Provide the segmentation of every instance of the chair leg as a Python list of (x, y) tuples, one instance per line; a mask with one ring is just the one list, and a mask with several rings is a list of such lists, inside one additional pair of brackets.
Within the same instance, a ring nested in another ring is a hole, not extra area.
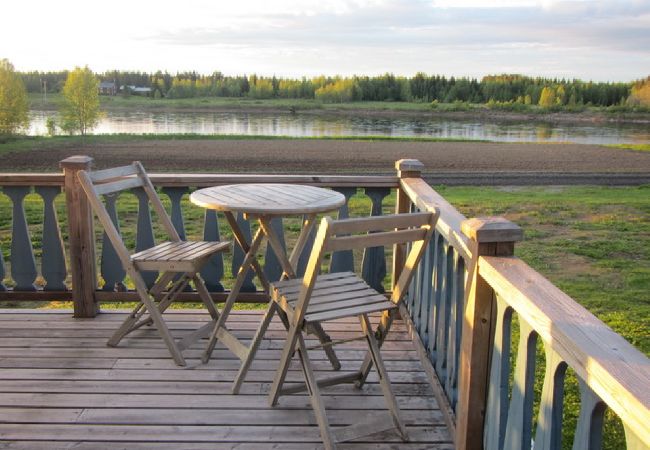
[(316, 377), (313, 372), (305, 344), (303, 335), (300, 331), (297, 338), (298, 342), (298, 351), (301, 364), (305, 378), (307, 388), (314, 413), (318, 424), (325, 449), (334, 449), (336, 448), (334, 435), (333, 437), (326, 414), (324, 403), (320, 393)]
[[(325, 331), (322, 327), (320, 323), (316, 322), (311, 322), (308, 326), (312, 328), (313, 333), (317, 336), (321, 344), (326, 344), (331, 342), (331, 338)], [(332, 366), (334, 370), (338, 370), (341, 368), (341, 364), (332, 346), (327, 344), (323, 349)]]
[[(377, 342), (379, 349), (382, 346), (394, 320), (394, 316), (396, 313), (394, 309), (389, 311), (385, 311), (382, 315), (380, 322), (375, 333), (378, 335)], [(359, 380), (355, 384), (359, 389), (363, 386), (372, 367), (373, 361), (370, 352), (368, 352), (365, 357), (360, 371), (361, 375)]]
[[(127, 317), (121, 325), (108, 340), (107, 345), (111, 347), (116, 347), (123, 338), (128, 334), (142, 326), (153, 323), (150, 317), (140, 322), (138, 322), (145, 313), (146, 309), (141, 301), (133, 310), (131, 314)], [(149, 291), (156, 300), (158, 296), (173, 277), (174, 274), (170, 272), (165, 272)]]
[(206, 286), (204, 282), (198, 273), (194, 273), (192, 278), (198, 293), (202, 301), (208, 310), (213, 320), (218, 320), (219, 315), (218, 311)]
[(288, 369), (293, 355), (295, 351), (298, 335), (302, 332), (295, 323), (291, 325), (280, 359), (280, 365), (277, 370), (272, 384), (270, 389), (269, 398), (269, 405), (274, 406), (277, 404), (281, 389), (287, 374)]
[(238, 394), (241, 387), (245, 379), (247, 373), (254, 359), (259, 346), (270, 323), (271, 323), (273, 316), (277, 309), (275, 302), (271, 301), (269, 305), (263, 319), (258, 328), (249, 347), (248, 352), (245, 359), (242, 363), (234, 381), (232, 389), (232, 394)]
[(149, 312), (151, 318), (158, 331), (169, 350), (176, 364), (180, 366), (185, 366), (186, 364), (181, 352), (178, 348), (175, 341), (163, 319), (161, 311), (157, 307), (153, 298), (149, 293), (147, 287), (139, 273), (135, 270), (130, 268), (128, 272), (134, 282), (136, 290), (140, 297), (142, 302)]
[(366, 313), (359, 316), (360, 323), (367, 340), (371, 357), (378, 372), (380, 385), (386, 402), (395, 425), (401, 436), (404, 441), (408, 441), (408, 435), (395, 397), (390, 382), (389, 377), (381, 356), (379, 346), (374, 334), (371, 324)]

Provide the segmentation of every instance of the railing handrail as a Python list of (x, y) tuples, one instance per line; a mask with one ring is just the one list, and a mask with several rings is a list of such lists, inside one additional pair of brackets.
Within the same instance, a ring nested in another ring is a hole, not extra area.
[(517, 257), (492, 257), (481, 256), (478, 261), (480, 274), (502, 299), (506, 301), (535, 331), (545, 344), (550, 346), (590, 387), (646, 445), (650, 446), (650, 428), (646, 425), (650, 414), (650, 363), (647, 357), (581, 305)]
[[(563, 359), (621, 420), (627, 429), (646, 445), (650, 447), (650, 429), (647, 425), (650, 414), (650, 361), (647, 357), (569, 296), (521, 260), (513, 256), (481, 256), (476, 242), (463, 232), (462, 223), (467, 219), (421, 178), (413, 177), (400, 179), (401, 188), (417, 208), (427, 211), (437, 206), (440, 210), (437, 230), (444, 238), (465, 260), (469, 271), (477, 270), (481, 278), (528, 323), (544, 342)], [(464, 292), (470, 294), (469, 284)], [(466, 327), (468, 317), (466, 311), (465, 317)]]
[(416, 207), (422, 210), (432, 210), (437, 207), (440, 211), (440, 215), (435, 229), (458, 251), (461, 257), (467, 261), (472, 260), (472, 248), (471, 241), (461, 230), (461, 223), (466, 220), (465, 216), (459, 212), (446, 200), (429, 185), (426, 181), (421, 178), (403, 178), (399, 181), (401, 187), (409, 197)]
[[(164, 187), (204, 187), (227, 184), (250, 183), (266, 183), (301, 184), (328, 187), (387, 187), (394, 188), (399, 186), (399, 178), (395, 176), (355, 175), (294, 175), (272, 174), (241, 174), (237, 173), (225, 174), (195, 173), (191, 174), (165, 173), (150, 173), (149, 176), (154, 185)], [(60, 173), (0, 173), (0, 186), (64, 186), (64, 175)]]

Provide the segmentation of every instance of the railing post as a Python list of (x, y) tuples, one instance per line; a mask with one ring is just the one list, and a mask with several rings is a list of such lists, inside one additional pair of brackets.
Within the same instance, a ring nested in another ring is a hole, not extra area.
[(90, 170), (93, 158), (86, 156), (72, 156), (61, 161), (60, 165), (64, 173), (64, 184), (68, 222), (70, 258), (70, 270), (72, 277), (72, 294), (74, 306), (74, 317), (95, 317), (100, 310), (95, 295), (97, 284), (95, 249), (95, 241), (92, 210), (87, 198), (78, 181), (77, 174), (80, 170)]
[[(395, 162), (395, 167), (397, 171), (397, 175), (400, 179), (407, 178), (420, 178), (422, 170), (424, 166), (418, 159), (401, 159)], [(403, 268), (405, 263), (406, 253), (406, 246), (402, 244), (393, 246), (392, 287), (395, 286)], [(406, 193), (400, 186), (397, 190), (396, 205), (395, 213), (398, 214), (410, 212), (411, 201)]]
[(483, 448), (483, 433), (489, 377), (490, 351), (492, 344), (494, 292), (487, 282), (480, 276), (477, 263), (479, 256), (512, 256), (514, 252), (514, 243), (523, 239), (522, 228), (501, 217), (471, 218), (462, 222), (461, 230), (473, 242), (472, 261), (468, 276), (469, 287), (465, 298), (460, 360), (460, 368), (458, 389), (459, 393), (456, 415), (456, 448), (462, 450), (474, 450)]

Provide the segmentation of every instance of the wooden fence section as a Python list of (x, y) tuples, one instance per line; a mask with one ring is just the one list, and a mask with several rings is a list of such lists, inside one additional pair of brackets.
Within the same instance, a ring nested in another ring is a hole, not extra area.
[[(624, 423), (628, 449), (650, 448), (650, 364), (647, 358), (527, 265), (513, 256), (515, 243), (522, 238), (521, 228), (501, 218), (467, 219), (421, 178), (422, 164), (415, 160), (401, 160), (396, 163), (397, 176), (223, 175), (199, 174), (152, 174), (151, 179), (169, 203), (172, 220), (180, 235), (185, 236), (186, 215), (184, 197), (191, 189), (222, 184), (264, 182), (309, 184), (338, 190), (348, 198), (361, 191), (371, 200), (370, 215), (380, 215), (387, 196), (396, 188), (396, 212), (439, 209), (441, 217), (406, 298), (403, 316), (458, 449), (508, 449), (531, 448), (538, 450), (559, 448), (562, 435), (565, 375), (570, 368), (576, 375), (580, 385), (581, 407), (573, 449), (597, 449), (601, 447), (604, 411), (609, 407)], [(22, 300), (75, 299), (76, 316), (94, 316), (99, 301), (136, 300), (134, 294), (125, 290), (125, 275), (106, 237), (102, 238), (101, 254), (93, 255), (95, 237), (87, 222), (87, 212), (54, 201), (64, 188), (67, 196), (80, 188), (73, 183), (75, 170), (91, 163), (82, 159), (70, 161), (65, 174), (0, 174), (0, 186), (12, 205), (10, 260), (5, 264), (0, 251), (0, 280), (9, 279), (11, 288), (0, 283), (0, 300)], [(224, 300), (227, 286), (221, 281), (241, 263), (242, 253), (236, 248), (231, 267), (226, 267), (221, 255), (217, 255), (202, 274), (215, 300)], [(366, 250), (361, 263), (364, 279), (381, 290), (387, 271), (384, 247)], [(149, 209), (136, 190), (138, 201), (135, 247), (140, 250), (152, 246), (154, 236)], [(33, 191), (43, 199), (41, 244), (31, 233), (24, 206), (25, 196)], [(219, 240), (219, 215), (207, 210), (202, 223), (204, 240)], [(355, 268), (352, 252), (334, 253), (330, 270), (341, 271)], [(536, 407), (533, 400), (535, 366), (545, 365), (540, 405)], [(249, 277), (241, 301), (267, 301), (266, 294), (256, 291), (253, 279)], [(405, 248), (397, 246), (393, 250), (392, 279), (396, 280), (404, 263)], [(277, 278), (281, 270), (272, 253), (265, 254), (264, 266), (269, 278)], [(120, 198), (107, 198), (109, 210), (117, 222)], [(545, 348), (543, 361), (535, 354), (538, 342)], [(339, 210), (338, 217), (348, 217), (348, 203)], [(239, 216), (241, 228), (250, 232), (250, 225)], [(183, 298), (196, 301), (195, 292), (185, 292)], [(273, 224), (279, 234), (284, 232), (280, 219)], [(105, 281), (100, 290), (96, 278)], [(150, 274), (150, 284), (157, 274)]]
[[(408, 295), (407, 307), (411, 325), (421, 342), (420, 351), (428, 357), (435, 382), (439, 384), (439, 405), (447, 407), (447, 420), (455, 430), (455, 446), (460, 449), (561, 449), (565, 375), (570, 367), (578, 378), (580, 393), (580, 414), (574, 434), (573, 449), (598, 449), (602, 447), (603, 419), (606, 408), (610, 408), (623, 422), (628, 449), (650, 448), (650, 361), (630, 344), (538, 273), (514, 256), (514, 244), (523, 238), (519, 227), (501, 218), (466, 219), (417, 175), (417, 161), (410, 161), (408, 175), (400, 177), (401, 190), (411, 203), (410, 208), (422, 210), (438, 207), (441, 213), (436, 232)], [(534, 409), (535, 366), (543, 362), (545, 367), (540, 404)], [(544, 361), (537, 361), (536, 351), (537, 339), (544, 345)], [(518, 330), (518, 346), (511, 346), (514, 328)], [(511, 368), (511, 352), (514, 348), (517, 353)], [(404, 212), (409, 206), (403, 202), (397, 206)], [(518, 328), (513, 322), (516, 313)]]
[[(0, 187), (12, 204), (12, 220), (10, 238), (10, 264), (5, 264), (0, 251), (0, 300), (26, 301), (43, 300), (75, 300), (75, 315), (79, 317), (93, 317), (97, 312), (97, 303), (104, 301), (138, 301), (135, 292), (129, 292), (125, 284), (126, 274), (105, 233), (96, 243), (90, 211), (83, 207), (85, 199), (76, 179), (76, 171), (91, 168), (91, 158), (80, 156), (61, 161), (64, 174), (0, 174)], [(310, 185), (331, 188), (344, 194), (347, 201), (360, 190), (371, 200), (371, 209), (367, 214), (380, 215), (385, 198), (400, 184), (396, 176), (323, 176), (301, 175), (197, 174), (150, 174), (152, 181), (161, 195), (169, 200), (171, 219), (180, 236), (184, 238), (186, 234), (185, 208), (188, 203), (182, 200), (192, 189), (223, 184), (268, 182)], [(243, 258), (243, 251), (235, 245), (231, 267), (224, 267), (223, 253), (215, 255), (201, 273), (215, 300), (224, 301), (228, 291), (222, 282), (226, 272), (235, 274)], [(154, 230), (146, 197), (141, 189), (133, 189), (139, 204), (137, 214), (135, 252), (154, 245)], [(383, 281), (387, 272), (384, 248), (378, 247), (367, 250), (361, 261), (363, 276), (371, 286), (383, 291)], [(42, 243), (39, 247), (27, 221), (24, 203), (25, 197), (32, 192), (39, 194), (44, 202), (42, 225)], [(208, 209), (204, 215), (202, 240), (219, 240), (219, 215)], [(251, 271), (242, 288), (241, 301), (264, 302), (268, 300), (265, 293), (257, 291)], [(335, 271), (352, 271), (355, 265), (352, 252), (335, 252), (332, 257), (330, 270)], [(265, 255), (263, 266), (268, 279), (277, 279), (282, 271), (274, 253), (269, 250)], [(105, 195), (107, 210), (119, 228), (119, 195)], [(66, 196), (66, 210), (58, 217), (54, 201), (63, 192)], [(311, 247), (308, 243), (299, 259), (298, 274), (303, 272)], [(284, 243), (284, 230), (282, 219), (276, 219), (272, 224)], [(250, 223), (238, 214), (239, 227), (250, 237)], [(181, 300), (198, 301), (197, 293), (189, 290), (180, 296)], [(338, 212), (339, 219), (350, 215), (347, 202)], [(158, 274), (153, 272), (146, 275), (146, 281), (152, 285)], [(94, 255), (94, 244), (101, 242), (101, 253)], [(8, 279), (10, 288), (1, 282)]]

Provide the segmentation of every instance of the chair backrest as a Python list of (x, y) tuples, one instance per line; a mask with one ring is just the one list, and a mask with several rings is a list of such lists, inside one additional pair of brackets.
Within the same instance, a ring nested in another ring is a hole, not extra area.
[(312, 290), (315, 284), (324, 255), (330, 252), (387, 245), (400, 245), (411, 243), (411, 249), (405, 261), (405, 265), (393, 289), (390, 300), (396, 304), (401, 301), (413, 276), (415, 268), (419, 262), (434, 231), (439, 215), (437, 208), (434, 212), (426, 212), (334, 220), (329, 217), (323, 218), (307, 265), (301, 289), (293, 318), (297, 324), (301, 322), (307, 309)]
[(78, 172), (79, 181), (94, 211), (103, 227), (122, 263), (126, 268), (130, 263), (130, 255), (100, 196), (137, 188), (142, 188), (146, 194), (163, 226), (172, 241), (177, 241), (181, 240), (143, 167), (139, 161), (134, 161), (131, 165), (95, 171), (88, 171), (82, 170)]

